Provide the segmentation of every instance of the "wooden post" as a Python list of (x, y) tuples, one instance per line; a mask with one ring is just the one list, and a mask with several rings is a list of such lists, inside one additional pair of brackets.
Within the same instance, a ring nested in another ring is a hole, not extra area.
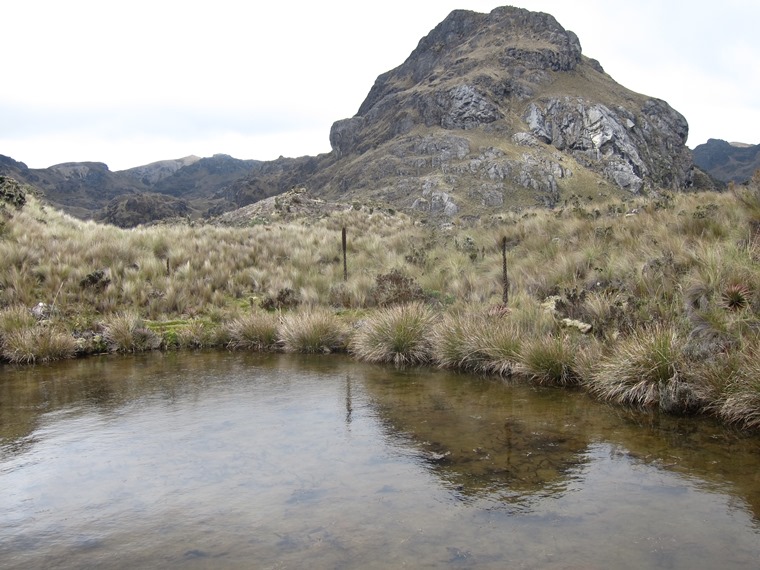
[(342, 227), (342, 243), (343, 265), (343, 279), (345, 283), (347, 280), (347, 238), (346, 227)]
[(508, 305), (509, 297), (509, 283), (507, 269), (507, 260), (506, 256), (507, 242), (507, 238), (503, 236), (501, 245), (503, 266), (503, 273), (502, 277), (503, 285), (503, 304), (504, 306)]

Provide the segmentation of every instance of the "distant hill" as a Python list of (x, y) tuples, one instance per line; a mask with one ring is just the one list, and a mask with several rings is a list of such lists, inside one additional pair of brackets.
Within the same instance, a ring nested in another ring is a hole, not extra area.
[(694, 162), (701, 169), (708, 173), (716, 179), (725, 182), (744, 182), (750, 179), (755, 171), (760, 169), (760, 144), (755, 145), (740, 143), (731, 143), (718, 139), (709, 139), (707, 143), (697, 146), (693, 151)]
[(236, 202), (223, 190), (233, 182), (248, 174), (261, 161), (236, 159), (226, 155), (218, 154), (208, 158), (192, 156), (174, 160), (166, 160), (122, 171), (111, 172), (106, 164), (95, 162), (64, 163), (43, 169), (30, 169), (22, 162), (0, 155), (0, 173), (37, 188), (52, 205), (80, 218), (91, 218), (121, 225), (132, 225), (169, 217), (198, 217), (242, 207), (251, 202)]
[[(34, 172), (10, 159), (0, 160), (0, 174), (15, 170), (23, 175), (20, 179), (42, 189), (50, 201), (75, 215), (108, 218), (104, 212), (128, 213), (131, 205), (146, 210), (152, 203), (171, 214), (184, 208), (193, 216), (217, 214), (298, 188), (305, 188), (311, 197), (329, 201), (383, 203), (425, 215), (465, 217), (536, 204), (552, 206), (571, 200), (594, 200), (601, 196), (635, 194), (660, 189), (711, 188), (711, 180), (694, 166), (692, 154), (685, 144), (689, 132), (686, 119), (661, 99), (633, 92), (615, 82), (597, 61), (583, 54), (578, 36), (562, 27), (552, 15), (505, 6), (486, 14), (457, 9), (431, 31), (401, 65), (378, 76), (355, 116), (334, 122), (329, 135), (332, 151), (318, 156), (261, 161), (241, 161), (221, 154), (210, 158), (187, 157), (114, 173), (100, 163), (64, 164)], [(176, 199), (131, 200), (132, 195), (148, 192)]]

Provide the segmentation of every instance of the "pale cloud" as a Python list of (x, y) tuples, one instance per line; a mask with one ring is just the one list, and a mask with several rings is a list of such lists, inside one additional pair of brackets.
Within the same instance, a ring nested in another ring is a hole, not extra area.
[[(5, 54), (3, 87), (0, 91), (0, 152), (35, 167), (76, 160), (103, 161), (114, 170), (186, 155), (230, 154), (239, 158), (265, 159), (328, 152), (331, 122), (354, 115), (378, 75), (402, 63), (425, 35), (454, 8), (487, 12), (503, 2), (470, 0), (429, 2), (390, 0), (376, 6), (344, 1), (258, 3), (221, 0), (210, 2), (162, 0), (122, 2), (30, 0), (4, 5), (0, 50)], [(686, 117), (691, 126), (690, 147), (713, 137), (759, 143), (760, 50), (752, 28), (760, 19), (760, 4), (754, 0), (690, 1), (517, 0), (508, 3), (553, 14), (564, 27), (578, 33), (585, 55), (598, 59), (614, 79), (633, 90), (666, 100)]]

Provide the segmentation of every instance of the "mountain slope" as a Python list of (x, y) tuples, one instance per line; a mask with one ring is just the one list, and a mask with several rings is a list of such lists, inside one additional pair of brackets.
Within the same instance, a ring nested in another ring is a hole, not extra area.
[[(306, 186), (314, 195), (333, 200), (377, 200), (420, 211), (453, 215), (474, 214), (507, 206), (542, 204), (552, 205), (574, 194), (592, 198), (600, 193), (634, 193), (656, 188), (677, 189), (691, 187), (695, 180), (691, 154), (685, 143), (688, 133), (688, 122), (664, 101), (633, 92), (615, 83), (595, 60), (582, 56), (580, 41), (549, 15), (505, 6), (486, 15), (457, 9), (426, 36), (402, 65), (379, 76), (355, 117), (335, 122), (330, 133), (332, 152), (315, 158), (309, 173), (299, 164), (289, 174), (297, 184)], [(282, 186), (276, 177), (255, 170), (238, 188)]]

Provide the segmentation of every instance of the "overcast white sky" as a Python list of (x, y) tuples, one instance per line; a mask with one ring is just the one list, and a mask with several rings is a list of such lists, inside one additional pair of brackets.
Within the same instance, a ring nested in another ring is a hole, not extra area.
[[(510, 2), (479, 0), (386, 0), (372, 4), (343, 0), (259, 2), (236, 0), (139, 0), (111, 2), (100, 0), (27, 0), (3, 2), (0, 41), (0, 152), (37, 169), (68, 161), (104, 161), (114, 171), (165, 159), (225, 153), (238, 158), (268, 160), (283, 156), (315, 155), (329, 150), (329, 128), (335, 120), (354, 116), (378, 75), (401, 64), (423, 37), (455, 8), (485, 12)], [(562, 26), (578, 34), (585, 54), (598, 60), (616, 81), (635, 91), (666, 100), (687, 118), (691, 129), (688, 144), (692, 148), (710, 138), (760, 144), (760, 40), (756, 30), (760, 19), (760, 0), (513, 0), (510, 4), (554, 15)]]

